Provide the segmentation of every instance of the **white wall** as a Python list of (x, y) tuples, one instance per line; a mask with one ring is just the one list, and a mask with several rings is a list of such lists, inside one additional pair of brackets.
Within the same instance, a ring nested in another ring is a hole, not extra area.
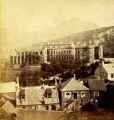
[(16, 83), (14, 82), (8, 82), (4, 83), (0, 83), (0, 93), (7, 93), (12, 92), (16, 92)]

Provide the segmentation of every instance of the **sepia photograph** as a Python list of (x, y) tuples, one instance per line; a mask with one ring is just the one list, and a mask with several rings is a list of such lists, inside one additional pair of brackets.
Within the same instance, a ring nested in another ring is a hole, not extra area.
[(0, 120), (114, 120), (114, 0), (0, 0)]

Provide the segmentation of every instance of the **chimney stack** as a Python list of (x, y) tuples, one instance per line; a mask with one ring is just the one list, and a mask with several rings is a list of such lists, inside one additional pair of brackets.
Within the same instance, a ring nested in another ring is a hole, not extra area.
[(105, 65), (103, 64), (105, 64), (103, 59), (100, 59), (100, 65), (103, 66)]
[(16, 77), (17, 88), (19, 88), (19, 76)]
[(57, 86), (58, 85), (57, 80), (55, 77), (55, 86)]
[(74, 79), (76, 79), (76, 74), (74, 74)]

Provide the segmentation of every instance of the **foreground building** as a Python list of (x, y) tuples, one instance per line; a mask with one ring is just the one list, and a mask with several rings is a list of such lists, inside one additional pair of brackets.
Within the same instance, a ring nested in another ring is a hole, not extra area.
[(21, 87), (17, 89), (16, 94), (16, 103), (17, 107), (21, 107), (26, 108), (38, 110), (58, 110), (60, 108), (59, 104), (59, 100), (57, 88), (58, 87), (54, 86), (41, 85), (39, 86), (25, 87)]
[(89, 89), (83, 85), (83, 83), (78, 80), (74, 79), (76, 78), (71, 78), (71, 79), (62, 84), (62, 88), (61, 89), (62, 95), (61, 100), (62, 102), (62, 106), (63, 110), (65, 108), (69, 108), (69, 106), (72, 111), (72, 109), (77, 107), (76, 104), (77, 103), (78, 105), (82, 105), (82, 106), (88, 103), (89, 103), (90, 99)]
[(56, 85), (50, 86), (42, 84), (43, 85), (29, 86), (24, 86), (26, 87), (20, 86), (20, 80), (18, 76), (17, 78), (16, 82), (17, 80), (16, 95), (16, 103), (17, 107), (22, 107), (28, 109), (43, 110), (58, 110), (60, 107), (59, 100), (58, 89)]

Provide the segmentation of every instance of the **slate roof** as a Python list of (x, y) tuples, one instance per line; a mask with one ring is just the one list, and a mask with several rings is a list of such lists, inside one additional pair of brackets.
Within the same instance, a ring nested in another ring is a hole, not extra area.
[(82, 81), (95, 80), (99, 80), (95, 75), (91, 75), (91, 76), (86, 77), (80, 80), (82, 80)]
[(103, 80), (99, 80), (95, 79), (97, 80), (93, 79), (94, 80), (90, 79), (89, 78), (88, 83), (89, 89), (92, 90), (105, 91), (106, 89), (106, 88), (105, 84)]
[(80, 91), (85, 90), (89, 90), (86, 86), (82, 85), (84, 84), (80, 82), (81, 81), (76, 80), (73, 78), (71, 78), (71, 79), (63, 83), (61, 87), (62, 87), (62, 91), (75, 91), (75, 90), (79, 91), (82, 90)]
[(106, 86), (104, 81), (102, 80), (100, 80), (94, 75), (87, 77), (83, 79), (84, 83), (86, 80), (88, 82), (88, 86), (90, 90), (99, 90), (103, 91), (106, 90)]

